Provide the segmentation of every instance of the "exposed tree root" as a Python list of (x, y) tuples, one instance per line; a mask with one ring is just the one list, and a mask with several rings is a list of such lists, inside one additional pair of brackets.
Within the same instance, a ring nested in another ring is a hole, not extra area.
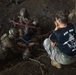
[(46, 68), (44, 64), (40, 63), (40, 61), (37, 61), (39, 60), (29, 58), (29, 60), (37, 63), (40, 65), (40, 68), (42, 75), (44, 75), (44, 71), (42, 67)]

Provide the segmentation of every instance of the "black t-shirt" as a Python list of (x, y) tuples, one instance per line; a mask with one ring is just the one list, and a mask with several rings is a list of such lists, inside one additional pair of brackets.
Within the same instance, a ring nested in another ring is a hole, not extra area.
[(52, 33), (51, 38), (50, 36), (51, 41), (56, 42), (57, 42), (57, 46), (60, 50), (62, 52), (67, 55), (71, 56), (75, 56), (76, 54), (76, 45), (75, 32), (74, 26), (70, 23), (68, 23), (66, 28), (60, 28)]

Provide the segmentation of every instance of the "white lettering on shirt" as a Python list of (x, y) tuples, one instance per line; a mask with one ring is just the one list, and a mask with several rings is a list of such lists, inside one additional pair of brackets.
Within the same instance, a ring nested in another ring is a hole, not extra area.
[(74, 30), (74, 29), (70, 29), (69, 32), (75, 31)]
[(69, 38), (65, 43), (64, 41), (63, 45), (68, 45), (69, 48), (74, 50), (71, 51), (75, 51), (76, 49), (76, 41), (73, 35), (71, 34), (69, 34)]
[(67, 30), (64, 34), (64, 37), (67, 33), (68, 35), (68, 31)]
[(75, 29), (70, 29), (69, 32), (67, 31), (64, 33), (64, 36), (68, 34), (70, 32), (73, 32), (74, 30)]

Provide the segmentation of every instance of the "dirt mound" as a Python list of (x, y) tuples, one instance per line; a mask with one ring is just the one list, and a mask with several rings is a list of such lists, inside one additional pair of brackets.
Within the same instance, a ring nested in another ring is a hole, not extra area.
[[(76, 72), (75, 71), (76, 71), (76, 64), (75, 63), (69, 66), (63, 66), (62, 69), (58, 69), (52, 66), (50, 62), (50, 60), (49, 57), (46, 54), (42, 55), (38, 58), (38, 61), (31, 61), (30, 59), (29, 61), (23, 61), (19, 63), (13, 67), (6, 69), (6, 70), (0, 73), (0, 75), (76, 75)], [(38, 62), (38, 61), (40, 61)], [(43, 65), (41, 66), (41, 65)], [(40, 62), (40, 63), (39, 62)]]
[(0, 74), (1, 75), (6, 75), (4, 74), (9, 75), (43, 75), (43, 72), (41, 67), (38, 63), (31, 61), (24, 61), (20, 63), (19, 63), (15, 66), (4, 71)]

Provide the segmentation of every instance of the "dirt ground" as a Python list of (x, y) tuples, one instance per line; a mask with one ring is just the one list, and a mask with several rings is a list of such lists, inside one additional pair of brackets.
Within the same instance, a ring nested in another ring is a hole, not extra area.
[[(66, 9), (70, 11), (73, 9), (74, 9), (75, 5), (75, 3), (71, 0), (26, 0), (18, 5), (17, 6), (14, 2), (13, 4), (9, 3), (9, 0), (0, 0), (0, 36), (5, 33), (8, 32), (9, 29), (13, 27), (12, 23), (9, 23), (9, 18), (13, 17), (19, 14), (19, 10), (22, 8), (26, 8), (29, 14), (31, 19), (36, 18), (38, 18), (39, 22), (39, 27), (41, 27), (42, 28), (41, 33), (41, 35), (46, 34), (48, 32), (52, 31), (54, 27), (53, 20), (54, 22), (54, 16), (56, 12), (62, 9)], [(51, 65), (50, 60), (47, 54), (44, 50), (43, 47), (42, 47), (38, 50), (40, 50), (32, 59), (39, 60), (38, 61), (28, 60), (27, 61), (23, 60), (19, 57), (20, 58), (16, 57), (15, 57), (7, 61), (5, 60), (6, 61), (1, 61), (0, 59), (0, 75), (76, 75), (76, 63), (74, 63), (70, 65), (66, 66), (62, 66), (62, 68), (61, 69), (57, 69)], [(42, 44), (43, 41), (42, 40), (40, 45), (42, 46)], [(76, 23), (76, 22), (72, 22), (75, 23)]]

